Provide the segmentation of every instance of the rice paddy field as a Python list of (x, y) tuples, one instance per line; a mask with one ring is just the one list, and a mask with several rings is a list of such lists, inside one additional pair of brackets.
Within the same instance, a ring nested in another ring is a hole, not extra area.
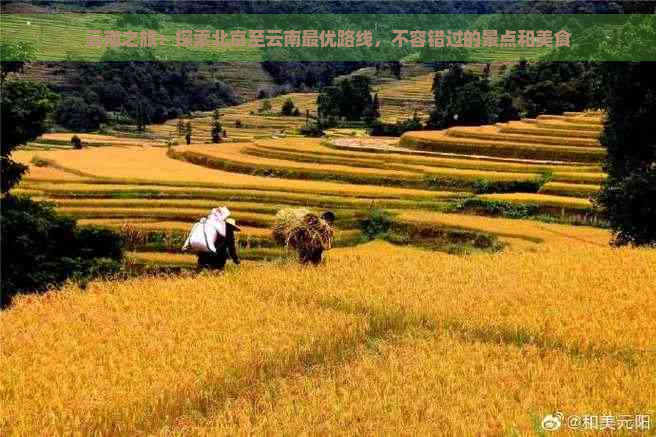
[[(324, 138), (303, 138), (295, 131), (305, 118), (258, 114), (259, 100), (221, 111), (230, 142), (162, 147), (177, 122), (149, 127), (152, 140), (89, 134), (82, 138), (90, 146), (78, 151), (63, 146), (69, 134), (51, 134), (11, 155), (30, 169), (15, 192), (52, 203), (58, 211), (76, 218), (81, 226), (110, 227), (126, 237), (126, 266), (140, 270), (140, 275), (91, 281), (83, 290), (75, 282), (43, 295), (20, 296), (0, 318), (0, 435), (297, 435), (542, 435), (541, 418), (556, 411), (571, 415), (656, 415), (656, 278), (654, 250), (609, 247), (610, 233), (588, 218), (596, 214), (590, 198), (606, 177), (600, 166), (604, 153), (598, 141), (603, 113), (570, 113), (490, 126), (406, 133), (401, 139), (368, 137), (343, 130)], [(278, 209), (299, 206), (336, 212), (335, 246), (316, 269), (299, 266), (291, 252), (274, 245), (270, 229)], [(227, 205), (242, 228), (237, 241), (243, 263), (220, 274), (195, 271), (196, 256), (180, 250), (191, 224), (219, 205)], [(407, 80), (378, 83), (386, 118), (400, 116), (404, 99), (420, 108), (431, 84), (420, 74)], [(360, 224), (373, 208), (387, 210), (394, 221), (386, 237), (369, 241)], [(534, 220), (486, 216), (492, 210), (522, 210), (535, 211)], [(313, 111), (316, 94), (291, 95), (301, 112)], [(199, 138), (209, 129), (209, 118), (202, 114), (190, 120)], [(274, 113), (287, 96), (271, 98)]]

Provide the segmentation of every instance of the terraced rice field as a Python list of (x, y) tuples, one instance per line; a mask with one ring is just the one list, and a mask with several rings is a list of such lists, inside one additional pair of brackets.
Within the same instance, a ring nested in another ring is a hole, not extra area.
[[(189, 225), (218, 204), (228, 204), (244, 228), (240, 245), (254, 251), (271, 247), (268, 230), (276, 211), (287, 206), (307, 206), (317, 210), (328, 208), (337, 210), (340, 229), (337, 245), (351, 245), (363, 240), (357, 223), (368, 208), (377, 207), (397, 211), (450, 211), (452, 203), (473, 195), (481, 201), (530, 206), (559, 217), (590, 217), (594, 208), (588, 198), (595, 193), (605, 177), (598, 162), (603, 152), (596, 138), (582, 137), (578, 134), (599, 133), (601, 123), (600, 113), (576, 113), (538, 118), (494, 126), (453, 128), (439, 132), (410, 132), (397, 144), (395, 139), (375, 138), (312, 139), (292, 136), (276, 138), (263, 134), (266, 130), (288, 125), (289, 117), (271, 117), (257, 114), (260, 102), (255, 101), (224, 111), (224, 126), (234, 117), (253, 112), (252, 126), (259, 134), (247, 141), (177, 146), (167, 149), (154, 142), (135, 145), (141, 140), (89, 134), (82, 140), (108, 145), (84, 150), (30, 149), (15, 152), (17, 160), (30, 164), (30, 172), (17, 191), (53, 202), (58, 210), (79, 219), (84, 226), (104, 226), (122, 230), (127, 223), (144, 235), (145, 243), (136, 246), (141, 261), (170, 259), (173, 265), (189, 265), (189, 257), (175, 258), (175, 253)], [(421, 100), (421, 86), (429, 86), (429, 75), (379, 85), (393, 98), (412, 95)], [(502, 186), (534, 186), (533, 192), (484, 193), (479, 191), (482, 183)], [(311, 109), (315, 96), (299, 94), (291, 96), (301, 109)], [(64, 134), (49, 134), (44, 141), (65, 141)], [(271, 99), (274, 113), (287, 96)], [(503, 132), (519, 125), (526, 133)], [(154, 129), (175, 128), (173, 122)], [(267, 257), (271, 254), (265, 251), (258, 254)], [(263, 120), (271, 125), (256, 124)]]
[[(292, 93), (266, 99), (271, 105), (271, 111), (261, 112), (264, 100), (253, 100), (237, 106), (220, 109), (222, 126), (228, 133), (227, 141), (240, 141), (281, 136), (296, 136), (298, 129), (305, 125), (307, 115), (316, 116), (316, 100), (319, 93)], [(379, 94), (382, 121), (393, 122), (413, 117), (415, 109), (421, 118), (427, 117), (433, 105), (431, 90), (433, 74), (425, 73), (398, 81), (390, 81), (373, 87), (373, 91)], [(192, 118), (182, 120), (191, 122), (194, 142), (198, 143), (209, 142), (211, 137), (211, 112), (195, 113)], [(184, 144), (184, 136), (177, 133), (178, 120), (174, 119), (160, 125), (151, 125), (148, 130), (150, 134), (161, 139), (175, 138), (179, 144)], [(280, 112), (283, 104), (290, 97), (300, 112), (300, 116), (281, 116)]]
[[(149, 243), (138, 246), (140, 261), (170, 259), (173, 265), (189, 265), (189, 256), (182, 262), (173, 254), (191, 223), (219, 204), (228, 204), (244, 228), (240, 245), (255, 250), (272, 246), (268, 232), (275, 211), (287, 206), (306, 206), (317, 209), (331, 208), (338, 212), (338, 224), (343, 231), (337, 239), (337, 245), (351, 245), (363, 239), (357, 223), (368, 208), (375, 207), (398, 211), (449, 211), (451, 202), (475, 195), (481, 182), (492, 184), (535, 184), (546, 178), (537, 192), (513, 192), (476, 195), (479, 200), (531, 206), (556, 216), (588, 217), (593, 209), (588, 197), (595, 193), (605, 177), (597, 160), (548, 160), (545, 156), (515, 157), (467, 153), (468, 148), (444, 151), (438, 143), (431, 143), (429, 151), (404, 147), (406, 136), (438, 135), (452, 141), (492, 143), (523, 150), (566, 148), (586, 153), (594, 139), (502, 133), (498, 125), (478, 128), (453, 128), (439, 133), (425, 132), (406, 134), (398, 146), (394, 139), (354, 138), (341, 140), (302, 138), (259, 138), (248, 141), (172, 147), (168, 149), (153, 145), (135, 146), (124, 144), (79, 150), (24, 150), (15, 153), (17, 160), (30, 164), (30, 172), (17, 191), (53, 202), (59, 211), (80, 219), (83, 225), (105, 226), (121, 230), (127, 223), (142, 232)], [(522, 123), (540, 131), (536, 122), (599, 126), (599, 114), (570, 114), (559, 117), (546, 116)], [(562, 146), (556, 141), (571, 141), (572, 145)], [(153, 250), (166, 253), (146, 255)], [(514, 135), (512, 143), (506, 135)], [(541, 138), (550, 138), (544, 145)], [(101, 137), (96, 140), (112, 141)], [(258, 254), (269, 256), (267, 251)]]
[[(245, 259), (269, 259), (290, 255), (274, 248), (269, 232), (275, 212), (286, 206), (306, 206), (318, 211), (329, 207), (337, 213), (336, 246), (351, 245), (363, 240), (357, 221), (362, 211), (372, 207), (393, 208), (439, 208), (445, 200), (461, 196), (459, 192), (426, 190), (320, 181), (277, 178), (217, 170), (188, 163), (168, 157), (166, 149), (158, 147), (104, 147), (79, 150), (19, 151), (13, 157), (30, 165), (31, 171), (16, 191), (54, 204), (59, 212), (77, 218), (81, 225), (108, 227), (123, 232), (137, 230), (142, 238), (134, 248), (137, 252), (129, 254), (130, 262), (171, 266), (192, 266), (193, 256), (178, 254), (191, 223), (206, 215), (210, 208), (225, 204), (231, 208), (235, 217), (243, 228), (239, 241)], [(221, 148), (234, 145), (222, 143)], [(36, 167), (34, 161), (46, 167)]]

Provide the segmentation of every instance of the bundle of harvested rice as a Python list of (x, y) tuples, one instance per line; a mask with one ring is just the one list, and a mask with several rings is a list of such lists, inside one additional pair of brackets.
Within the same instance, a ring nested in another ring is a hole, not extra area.
[(286, 208), (279, 211), (275, 218), (272, 232), (274, 239), (278, 244), (290, 247), (299, 250), (317, 248), (321, 248), (327, 250), (331, 248), (334, 233), (333, 228), (330, 224), (306, 208)]

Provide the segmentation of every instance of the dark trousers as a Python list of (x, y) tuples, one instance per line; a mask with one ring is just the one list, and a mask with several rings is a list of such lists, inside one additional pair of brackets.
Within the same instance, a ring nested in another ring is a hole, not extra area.
[(211, 253), (198, 253), (198, 267), (201, 268), (214, 269), (223, 270), (225, 266), (227, 259), (227, 253), (225, 253), (225, 250), (219, 250), (217, 254)]
[(316, 265), (320, 264), (322, 257), (323, 248), (313, 248), (311, 249), (303, 249), (299, 250), (299, 262), (302, 264), (312, 263), (312, 264)]

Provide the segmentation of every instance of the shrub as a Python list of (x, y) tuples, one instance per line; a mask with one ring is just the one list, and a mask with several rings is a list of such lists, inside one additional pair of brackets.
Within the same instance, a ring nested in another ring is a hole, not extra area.
[(299, 129), (300, 133), (308, 137), (321, 137), (325, 134), (324, 133), (321, 127), (318, 125), (314, 123), (310, 123), (310, 124), (304, 126)]
[(264, 100), (261, 106), (258, 111), (258, 112), (262, 113), (266, 113), (271, 111), (272, 110), (272, 106), (270, 101), (268, 100)]
[(378, 121), (373, 122), (369, 131), (370, 136), (400, 136), (404, 133), (410, 131), (421, 130), (423, 127), (419, 119), (414, 118), (412, 119), (405, 120), (395, 123), (386, 123)]
[(212, 143), (217, 143), (221, 142), (221, 139), (223, 130), (220, 119), (220, 114), (218, 108), (212, 113), (211, 130), (211, 137)]
[(369, 239), (374, 239), (377, 235), (388, 233), (393, 225), (393, 218), (391, 214), (384, 210), (375, 208), (369, 210), (367, 214), (364, 218), (360, 219), (359, 224), (362, 231)]
[(292, 116), (294, 113), (295, 109), (298, 111), (295, 107), (295, 106), (292, 99), (291, 98), (287, 98), (283, 104), (281, 111), (281, 115), (286, 116)]
[(479, 179), (474, 182), (473, 187), (474, 192), (478, 194), (503, 193), (521, 192), (528, 193), (537, 193), (543, 184), (538, 180), (508, 181), (492, 181), (485, 179)]
[(73, 219), (57, 215), (52, 207), (29, 199), (7, 195), (1, 200), (2, 212), (2, 283), (2, 307), (8, 306), (14, 294), (42, 292), (53, 286), (57, 286), (70, 278), (83, 281), (98, 275), (118, 271), (122, 257), (122, 241), (119, 235), (110, 230), (89, 228), (80, 230)]
[(535, 205), (516, 204), (511, 202), (494, 200), (487, 200), (476, 198), (468, 198), (456, 203), (455, 207), (455, 211), (463, 211), (472, 212), (483, 215), (507, 217), (512, 218), (527, 218), (536, 216), (539, 212), (539, 208)]
[(82, 149), (83, 145), (82, 141), (77, 135), (73, 135), (71, 138), (70, 142), (74, 149)]

